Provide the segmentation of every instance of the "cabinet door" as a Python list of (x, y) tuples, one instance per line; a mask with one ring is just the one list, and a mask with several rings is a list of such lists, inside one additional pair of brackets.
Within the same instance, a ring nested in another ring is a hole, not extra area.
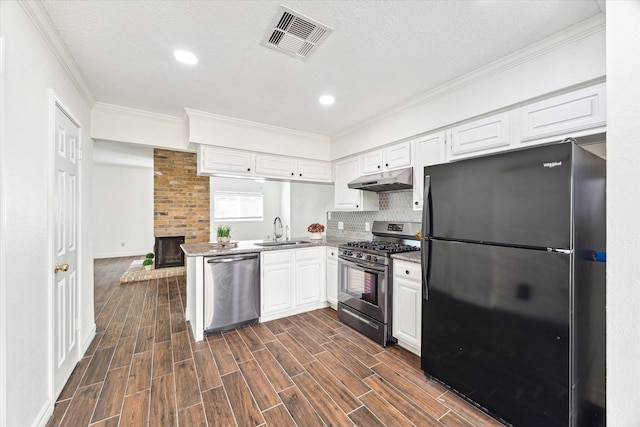
[(201, 144), (199, 151), (198, 168), (198, 173), (232, 173), (244, 175), (251, 175), (255, 174), (255, 154), (237, 150), (231, 150), (215, 148)]
[(283, 178), (294, 178), (296, 175), (295, 171), (296, 169), (296, 161), (292, 158), (284, 156), (279, 156), (257, 155), (256, 158), (256, 174), (260, 176)]
[(325, 279), (326, 275), (324, 260), (324, 255), (322, 248), (296, 249), (295, 267), (296, 271), (296, 307), (322, 302), (321, 301), (326, 300), (326, 291), (323, 291), (326, 287)]
[(293, 273), (292, 269), (293, 255), (293, 251), (275, 251), (277, 252), (262, 253), (262, 260), (261, 264), (262, 274), (262, 311), (261, 315), (266, 315), (288, 310), (293, 308)]
[(470, 155), (481, 154), (488, 151), (501, 151), (495, 149), (503, 147), (508, 148), (510, 143), (509, 138), (509, 117), (508, 113), (502, 113), (493, 116), (471, 122), (452, 128), (451, 133), (451, 154), (452, 158), (461, 157), (469, 157)]
[(383, 148), (383, 169), (390, 170), (411, 166), (411, 145), (410, 141), (406, 141)]
[(352, 158), (336, 162), (335, 167), (335, 208), (338, 210), (356, 210), (361, 203), (361, 191), (347, 188), (348, 183), (356, 178), (360, 175), (359, 166), (360, 159), (357, 157)]
[(360, 176), (360, 157), (353, 157), (335, 163), (335, 172), (334, 176), (335, 180), (334, 190), (335, 197), (334, 201), (336, 210), (353, 211), (377, 211), (379, 208), (379, 203), (378, 194), (368, 191), (356, 190), (348, 188), (348, 183), (356, 178)]
[(362, 170), (363, 174), (369, 174), (374, 173), (381, 172), (383, 167), (383, 150), (374, 150), (364, 153), (362, 156)]
[(424, 167), (432, 165), (446, 162), (445, 154), (446, 132), (441, 132), (422, 137), (414, 141), (413, 156), (414, 161), (413, 164), (413, 206), (414, 210), (422, 210), (423, 202), (424, 174)]
[(422, 308), (421, 279), (421, 270), (419, 264), (399, 261), (394, 261), (393, 292), (393, 335), (398, 341), (399, 345), (419, 355), (421, 350), (421, 331), (422, 319), (421, 312)]
[(522, 128), (522, 143), (546, 137), (560, 135), (570, 132), (577, 132), (599, 127), (606, 126), (606, 110), (605, 106), (606, 98), (605, 85), (602, 84), (586, 88), (529, 105), (523, 106), (520, 110), (520, 117)]
[(331, 169), (331, 162), (303, 159), (297, 160), (297, 169), (296, 178), (302, 180), (332, 182)]
[(326, 247), (326, 271), (327, 301), (331, 304), (333, 308), (337, 308), (338, 286), (338, 252), (337, 248), (331, 247)]

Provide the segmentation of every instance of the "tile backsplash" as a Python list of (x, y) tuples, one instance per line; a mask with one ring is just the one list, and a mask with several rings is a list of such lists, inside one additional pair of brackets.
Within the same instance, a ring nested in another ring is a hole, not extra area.
[[(365, 230), (365, 223), (369, 222), (372, 226), (374, 221), (420, 222), (422, 211), (413, 211), (413, 192), (409, 190), (404, 191), (388, 192), (378, 193), (379, 199), (379, 211), (353, 212), (334, 211), (330, 212), (332, 218), (327, 220), (327, 228), (326, 235), (330, 238), (341, 238), (359, 240), (368, 240), (372, 238), (372, 233)], [(343, 222), (344, 230), (338, 230), (338, 222)]]

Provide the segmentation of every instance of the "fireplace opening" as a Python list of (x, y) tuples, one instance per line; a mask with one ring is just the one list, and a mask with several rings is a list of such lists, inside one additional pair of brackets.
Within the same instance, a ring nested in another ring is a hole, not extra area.
[(169, 237), (155, 237), (155, 256), (156, 260), (155, 265), (155, 269), (162, 268), (180, 266), (184, 266), (184, 253), (179, 246), (185, 242), (185, 236), (173, 236)]

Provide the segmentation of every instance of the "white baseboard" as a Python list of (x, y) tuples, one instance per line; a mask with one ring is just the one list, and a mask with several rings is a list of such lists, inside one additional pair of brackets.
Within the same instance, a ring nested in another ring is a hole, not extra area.
[(96, 326), (95, 322), (90, 325), (90, 330), (86, 337), (82, 340), (81, 347), (81, 352), (82, 356), (80, 358), (81, 360), (84, 355), (91, 344), (96, 335)]
[(116, 252), (108, 253), (101, 253), (93, 254), (93, 259), (110, 258), (124, 257), (133, 256), (144, 256), (148, 251), (144, 252), (136, 251), (128, 251), (126, 252), (120, 252), (114, 253)]
[(46, 427), (47, 422), (53, 414), (54, 406), (51, 401), (47, 401), (38, 413), (33, 423), (32, 422), (32, 427)]

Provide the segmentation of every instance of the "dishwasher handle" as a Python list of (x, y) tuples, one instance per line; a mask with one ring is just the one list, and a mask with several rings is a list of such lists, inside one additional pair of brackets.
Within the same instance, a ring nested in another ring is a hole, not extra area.
[(246, 260), (250, 260), (258, 258), (258, 254), (252, 254), (254, 255), (238, 256), (230, 256), (210, 257), (207, 261), (207, 263), (228, 263)]

